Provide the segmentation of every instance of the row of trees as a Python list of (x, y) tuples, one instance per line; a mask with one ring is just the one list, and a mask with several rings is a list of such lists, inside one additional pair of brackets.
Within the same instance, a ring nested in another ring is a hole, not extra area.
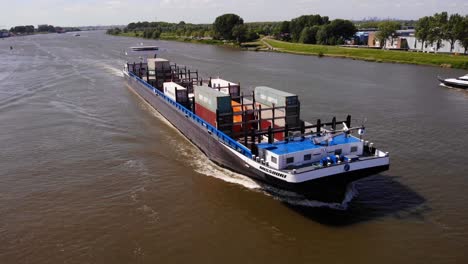
[(216, 18), (215, 22), (212, 24), (192, 24), (182, 21), (178, 23), (158, 22), (136, 22), (128, 24), (123, 30), (116, 28), (108, 30), (107, 33), (117, 35), (122, 33), (133, 32), (138, 35), (141, 32), (143, 38), (157, 39), (164, 33), (170, 36), (183, 37), (202, 38), (207, 37), (222, 40), (235, 41), (239, 43), (256, 39), (260, 36), (256, 31), (266, 31), (270, 32), (271, 26), (264, 23), (257, 23), (245, 24), (242, 18), (234, 14), (226, 14)]
[(351, 39), (358, 30), (350, 20), (336, 19), (331, 22), (327, 16), (313, 15), (305, 15), (294, 19), (280, 23), (276, 30), (275, 35), (282, 40), (310, 44), (320, 44), (329, 45), (344, 44), (346, 40)]
[(182, 21), (178, 23), (158, 22), (149, 22), (146, 21), (133, 23), (128, 24), (123, 30), (124, 33), (131, 32), (143, 32), (143, 36), (150, 36), (147, 38), (154, 38), (155, 32), (158, 37), (163, 33), (174, 35), (180, 37), (197, 37), (199, 38), (208, 36), (212, 36), (212, 25), (206, 24), (194, 24), (186, 23)]
[[(260, 35), (272, 35), (281, 40), (311, 44), (336, 45), (343, 44), (348, 40), (352, 39), (357, 31), (356, 24), (348, 20), (338, 19), (330, 21), (327, 16), (313, 15), (306, 15), (295, 18), (290, 21), (276, 22), (266, 22), (244, 23), (243, 19), (235, 14), (225, 14), (216, 18), (213, 24), (192, 24), (182, 21), (178, 23), (156, 22), (142, 22), (130, 23), (122, 30), (117, 28), (108, 30), (108, 34), (118, 34), (130, 32), (138, 33), (142, 31), (142, 37), (156, 39), (165, 33), (179, 37), (193, 37), (197, 38), (208, 37), (221, 40), (234, 41), (239, 43), (258, 39)], [(441, 46), (443, 40), (449, 40), (452, 52), (456, 41), (460, 42), (464, 48), (468, 49), (468, 16), (463, 17), (458, 14), (449, 15), (445, 12), (431, 16), (424, 17), (416, 21), (361, 21), (356, 23), (361, 28), (378, 28), (376, 36), (384, 46), (386, 41), (396, 35), (396, 31), (401, 29), (402, 25), (409, 26), (415, 25), (417, 39), (422, 42), (424, 46), (435, 43), (437, 51)]]
[(240, 43), (258, 39), (260, 35), (273, 35), (283, 40), (312, 44), (329, 44), (327, 45), (341, 44), (354, 35), (357, 29), (352, 22), (348, 20), (338, 19), (331, 21), (326, 16), (314, 15), (301, 16), (290, 21), (278, 22), (265, 22), (245, 23), (241, 17), (235, 14), (225, 14), (216, 18), (213, 24), (190, 24), (182, 21), (178, 23), (156, 22), (137, 22), (128, 24), (123, 30), (117, 29), (112, 29), (107, 32), (110, 34), (117, 34), (131, 32), (143, 32), (143, 37), (150, 38), (159, 38), (162, 33), (166, 33), (175, 35), (179, 37), (211, 37), (215, 39), (222, 40), (232, 41)]
[(9, 32), (16, 34), (32, 34), (36, 32), (42, 33), (46, 33), (46, 32), (50, 33), (61, 32), (75, 31), (79, 31), (80, 29), (72, 27), (56, 27), (52, 25), (48, 25), (44, 24), (45, 25), (39, 25), (36, 29), (33, 25), (17, 26), (11, 28)]
[(35, 32), (35, 29), (33, 25), (28, 25), (24, 26), (16, 26), (11, 28), (10, 31), (11, 32), (17, 34), (31, 34)]
[(416, 24), (416, 36), (418, 40), (422, 42), (422, 49), (430, 44), (436, 45), (435, 46), (436, 51), (441, 48), (443, 39), (450, 43), (450, 52), (453, 51), (456, 41), (459, 41), (461, 45), (465, 48), (465, 53), (467, 52), (468, 46), (468, 16), (462, 16), (458, 14), (453, 14), (449, 16), (446, 11), (441, 13), (437, 13), (432, 16), (426, 16), (419, 19)]

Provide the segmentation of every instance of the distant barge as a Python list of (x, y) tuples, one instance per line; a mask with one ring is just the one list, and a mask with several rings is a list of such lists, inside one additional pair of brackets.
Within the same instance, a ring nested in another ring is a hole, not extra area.
[[(300, 104), (298, 96), (268, 87), (256, 87), (251, 95), (243, 95), (239, 84), (218, 78), (201, 79), (197, 71), (192, 71), (161, 58), (149, 58), (144, 61), (125, 64), (123, 72), (129, 86), (160, 113), (203, 152), (210, 160), (223, 167), (276, 187), (300, 193), (310, 199), (326, 202), (342, 202), (349, 184), (357, 180), (389, 169), (389, 154), (376, 148), (373, 143), (361, 139), (365, 129), (363, 126), (351, 127), (351, 116), (338, 122), (335, 117), (329, 122), (322, 123), (320, 119), (312, 124), (300, 119)], [(351, 134), (356, 131), (360, 138)]]

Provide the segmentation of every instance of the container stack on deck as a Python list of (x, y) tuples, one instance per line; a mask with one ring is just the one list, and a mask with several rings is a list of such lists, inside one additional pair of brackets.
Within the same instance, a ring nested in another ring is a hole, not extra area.
[[(297, 95), (272, 88), (264, 86), (255, 87), (254, 93), (256, 104), (256, 108), (260, 110), (259, 113), (260, 125), (262, 130), (266, 130), (270, 126), (274, 129), (284, 129), (286, 125), (290, 128), (300, 127), (300, 103)], [(284, 140), (284, 133), (273, 133), (276, 140)]]
[(249, 132), (249, 131), (254, 128), (254, 122), (248, 122), (254, 120), (255, 120), (254, 113), (253, 109), (252, 111), (252, 106), (244, 105), (233, 100), (231, 103), (233, 111), (233, 132), (238, 136), (240, 136), (244, 133), (240, 133), (245, 131)]
[(141, 77), (146, 77), (148, 82), (169, 97), (187, 108), (221, 131), (236, 139), (243, 138), (246, 145), (248, 141), (246, 137), (264, 133), (271, 127), (273, 131), (273, 137), (277, 140), (283, 140), (288, 132), (301, 126), (300, 113), (300, 103), (297, 95), (263, 86), (256, 87), (253, 94), (253, 100), (246, 99), (240, 92), (240, 85), (220, 78), (210, 79), (204, 82), (198, 78), (198, 71), (191, 71), (186, 68), (170, 64), (169, 60), (158, 58), (149, 58), (146, 63), (129, 64), (129, 69)]
[(148, 82), (155, 87), (162, 91), (164, 82), (171, 82), (173, 79), (173, 71), (169, 61), (165, 59), (159, 58), (149, 58), (147, 59), (148, 67)]
[(164, 94), (171, 98), (173, 100), (179, 103), (185, 107), (189, 109), (190, 109), (190, 105), (189, 100), (188, 91), (185, 87), (181, 86), (174, 82), (165, 82), (163, 85), (163, 90)]
[(240, 97), (239, 99), (240, 93), (240, 85), (229, 81), (224, 80), (219, 78), (213, 79), (210, 78), (208, 85), (209, 86), (223, 93), (231, 95), (232, 99), (237, 102), (240, 102)]
[(233, 114), (231, 102), (231, 96), (211, 88), (207, 85), (204, 84), (200, 85), (194, 85), (194, 91), (195, 113), (197, 115), (215, 127), (219, 130), (229, 135), (233, 134), (232, 133), (233, 125)]

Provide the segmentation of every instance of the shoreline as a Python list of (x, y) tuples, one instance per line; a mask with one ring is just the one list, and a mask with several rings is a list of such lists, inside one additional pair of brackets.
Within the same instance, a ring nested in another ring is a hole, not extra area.
[(293, 43), (264, 38), (262, 40), (269, 44), (273, 47), (273, 52), (312, 56), (341, 58), (381, 63), (390, 63), (407, 64), (433, 66), (438, 67), (460, 69), (468, 69), (468, 55), (459, 55), (439, 54), (416, 52), (374, 49), (356, 48), (307, 44)]
[[(217, 40), (192, 39), (183, 37), (169, 36), (162, 36), (157, 40), (173, 41), (197, 44), (213, 45), (234, 48), (241, 50), (263, 52), (270, 52), (285, 53), (299, 55), (325, 57), (349, 59), (380, 63), (393, 63), (402, 64), (423, 65), (436, 67), (460, 69), (468, 69), (468, 55), (460, 55), (438, 54), (417, 52), (374, 49), (356, 48), (308, 44), (294, 43), (282, 41), (266, 38), (262, 38), (254, 42), (244, 43), (239, 46), (230, 42), (224, 42)], [(128, 37), (146, 39), (133, 33), (125, 33), (111, 36)]]

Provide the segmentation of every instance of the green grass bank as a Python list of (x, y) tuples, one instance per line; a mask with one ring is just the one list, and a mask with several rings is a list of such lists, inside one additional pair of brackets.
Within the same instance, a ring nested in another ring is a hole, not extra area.
[(351, 48), (335, 46), (305, 44), (293, 43), (269, 39), (264, 39), (275, 51), (288, 53), (309, 55), (324, 56), (348, 58), (369, 61), (381, 62), (402, 63), (424, 65), (429, 65), (462, 69), (468, 69), (468, 56), (460, 55), (438, 54), (417, 52), (397, 51), (361, 48)]

